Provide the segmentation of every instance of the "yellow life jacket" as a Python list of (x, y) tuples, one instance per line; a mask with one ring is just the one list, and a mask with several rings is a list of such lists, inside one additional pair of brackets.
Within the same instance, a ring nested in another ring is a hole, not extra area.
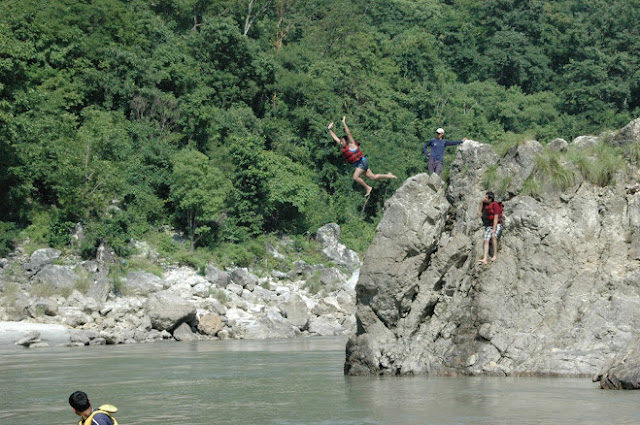
[(92, 425), (92, 421), (94, 416), (99, 413), (105, 414), (105, 415), (109, 416), (112, 421), (114, 425), (118, 425), (117, 420), (111, 415), (117, 412), (118, 408), (112, 405), (105, 404), (100, 406), (97, 410), (93, 410), (91, 414), (87, 418), (86, 420), (80, 420), (78, 425)]

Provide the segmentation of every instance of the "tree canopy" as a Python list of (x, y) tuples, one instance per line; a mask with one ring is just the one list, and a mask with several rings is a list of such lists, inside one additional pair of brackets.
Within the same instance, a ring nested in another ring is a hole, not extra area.
[[(100, 0), (6, 0), (0, 3), (0, 222), (6, 228), (24, 228), (39, 222), (50, 244), (65, 244), (68, 231), (79, 221), (88, 229), (90, 245), (102, 237), (115, 241), (141, 236), (151, 228), (169, 224), (189, 236), (193, 247), (246, 240), (265, 232), (306, 233), (331, 220), (350, 226), (377, 222), (385, 200), (405, 178), (426, 169), (421, 147), (437, 127), (445, 127), (450, 138), (466, 137), (493, 143), (511, 134), (529, 134), (542, 142), (620, 127), (640, 114), (640, 10), (636, 1), (446, 0)], [(364, 197), (325, 128), (330, 121), (339, 122), (344, 114), (376, 173), (394, 172), (399, 180), (378, 182), (363, 219), (360, 213)]]

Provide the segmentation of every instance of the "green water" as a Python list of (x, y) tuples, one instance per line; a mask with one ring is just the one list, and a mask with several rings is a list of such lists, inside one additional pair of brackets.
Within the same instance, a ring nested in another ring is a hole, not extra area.
[(67, 404), (68, 395), (78, 388), (86, 392), (95, 404), (110, 403), (119, 407), (119, 424), (308, 424), (327, 425), (350, 424), (408, 425), (419, 424), (568, 424), (599, 425), (603, 423), (636, 424), (640, 422), (640, 392), (616, 392), (599, 390), (589, 379), (545, 378), (344, 377), (343, 372), (345, 338), (307, 338), (292, 340), (264, 341), (215, 341), (192, 343), (164, 343), (118, 346), (35, 349), (14, 349), (0, 352), (0, 425), (74, 424), (78, 422)]

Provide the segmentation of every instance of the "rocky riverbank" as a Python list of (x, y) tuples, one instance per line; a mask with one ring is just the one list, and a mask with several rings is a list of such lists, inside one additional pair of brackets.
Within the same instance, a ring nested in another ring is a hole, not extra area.
[[(95, 260), (85, 261), (63, 256), (59, 250), (48, 248), (39, 249), (27, 256), (19, 252), (0, 260), (0, 346), (19, 346), (37, 348), (58, 345), (76, 346), (151, 342), (165, 340), (189, 341), (207, 339), (256, 339), (347, 335), (355, 332), (355, 285), (359, 274), (360, 260), (356, 253), (346, 248), (339, 240), (340, 227), (331, 223), (318, 230), (316, 237), (327, 260), (324, 264), (308, 264), (302, 261), (293, 262), (289, 271), (273, 271), (267, 275), (259, 275), (246, 267), (222, 270), (210, 264), (202, 274), (189, 267), (165, 266), (159, 275), (142, 270), (131, 270), (121, 277), (114, 278), (110, 272), (120, 260), (105, 246), (101, 246)], [(156, 257), (147, 245), (139, 243), (141, 255)], [(269, 255), (282, 259), (277, 247), (269, 246)]]

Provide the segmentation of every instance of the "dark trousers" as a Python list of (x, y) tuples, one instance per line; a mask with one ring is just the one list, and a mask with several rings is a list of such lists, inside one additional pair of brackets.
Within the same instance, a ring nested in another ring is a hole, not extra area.
[(433, 160), (435, 159), (431, 158), (430, 157), (428, 167), (429, 173), (435, 173), (439, 175), (441, 175), (442, 172), (443, 162), (438, 160)]

